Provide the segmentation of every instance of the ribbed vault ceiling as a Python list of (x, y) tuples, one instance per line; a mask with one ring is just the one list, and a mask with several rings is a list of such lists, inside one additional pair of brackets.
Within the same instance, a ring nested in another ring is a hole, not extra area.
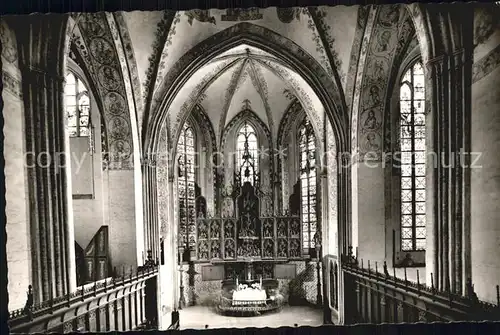
[[(219, 141), (226, 125), (244, 109), (249, 108), (254, 111), (267, 126), (275, 136), (281, 120), (292, 99), (304, 97), (303, 103), (312, 107), (312, 100), (318, 104), (319, 100), (305, 82), (288, 82), (285, 77), (298, 76), (279, 59), (272, 55), (257, 48), (242, 44), (227, 51), (211, 60), (191, 78), (181, 90), (172, 104), (171, 112), (180, 111), (178, 118), (184, 113), (191, 109), (195, 103), (199, 103), (207, 113)], [(179, 129), (172, 129), (174, 133)], [(314, 97), (311, 101), (311, 92)]]

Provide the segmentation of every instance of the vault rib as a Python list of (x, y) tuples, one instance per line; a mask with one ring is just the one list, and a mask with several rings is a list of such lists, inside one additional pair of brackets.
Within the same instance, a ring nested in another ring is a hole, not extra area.
[(274, 128), (274, 124), (273, 120), (272, 115), (268, 101), (268, 97), (265, 89), (267, 86), (265, 82), (263, 83), (261, 80), (263, 77), (257, 70), (253, 61), (249, 61), (249, 66), (250, 70), (249, 73), (252, 83), (259, 94), (263, 103), (265, 108), (268, 121), (269, 127), (272, 131)]
[(223, 132), (228, 111), (235, 92), (241, 79), (243, 73), (248, 62), (248, 58), (243, 61), (241, 65), (233, 74), (229, 83), (227, 92), (226, 93), (220, 121), (219, 124), (219, 144), (222, 140)]

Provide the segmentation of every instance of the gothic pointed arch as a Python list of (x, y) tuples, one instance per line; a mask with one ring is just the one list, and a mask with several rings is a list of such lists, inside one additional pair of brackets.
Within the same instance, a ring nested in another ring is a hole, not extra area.
[(229, 137), (239, 130), (244, 122), (249, 122), (254, 128), (257, 132), (259, 140), (262, 143), (265, 139), (267, 147), (272, 148), (271, 136), (271, 132), (267, 125), (264, 123), (254, 111), (248, 108), (245, 108), (235, 116), (231, 120), (224, 128), (221, 144), (221, 149), (223, 152), (226, 148), (227, 142)]
[(295, 147), (295, 140), (291, 135), (292, 124), (296, 123), (298, 119), (302, 120), (305, 116), (305, 113), (299, 101), (294, 98), (287, 108), (279, 124), (277, 140), (277, 152), (278, 154), (276, 158), (277, 168), (277, 177), (279, 185), (278, 190), (281, 190), (277, 205), (279, 212), (286, 212), (288, 209), (288, 200), (291, 193), (291, 188), (297, 181), (290, 168), (291, 165), (295, 171), (295, 163), (292, 159), (296, 156), (291, 152), (291, 148)]
[(213, 153), (217, 152), (217, 146), (215, 130), (209, 117), (202, 106), (200, 104), (196, 104), (194, 109), (191, 114), (191, 117), (196, 123), (200, 128), (204, 134), (205, 146), (210, 149), (210, 152)]
[[(92, 93), (92, 103), (97, 105), (98, 117), (90, 120), (94, 125), (98, 122), (100, 123), (99, 130), (100, 128), (100, 133), (91, 134), (95, 138), (99, 137), (100, 141), (102, 156), (102, 169), (105, 170), (108, 168), (108, 139), (105, 118), (103, 112), (104, 108), (102, 100), (99, 94), (96, 94), (97, 90), (95, 83), (91, 80), (89, 80), (89, 73), (88, 69), (82, 61), (80, 55), (76, 52), (72, 50), (70, 53), (70, 57), (66, 61), (67, 67), (66, 74), (72, 73), (78, 77), (85, 85), (88, 90)], [(68, 78), (66, 75), (65, 84), (68, 84)]]
[(104, 119), (108, 135), (109, 169), (128, 170), (133, 169), (134, 162), (132, 153), (139, 143), (135, 141), (132, 129), (133, 125), (135, 106), (132, 95), (126, 91), (131, 89), (127, 71), (123, 70), (128, 66), (121, 63), (119, 53), (124, 51), (118, 48), (110, 28), (110, 23), (115, 24), (114, 18), (110, 20), (104, 13), (87, 13), (78, 15), (71, 31), (71, 40), (69, 56), (76, 61), (86, 74), (101, 102)]
[(235, 46), (243, 43), (263, 50), (279, 58), (283, 64), (300, 75), (312, 88), (325, 108), (326, 113), (334, 125), (335, 133), (340, 143), (346, 143), (345, 138), (348, 120), (344, 98), (334, 81), (327, 75), (321, 65), (292, 41), (266, 28), (246, 22), (242, 22), (231, 27), (208, 38), (189, 51), (177, 62), (161, 84), (154, 97), (150, 108), (147, 112), (147, 130), (144, 135), (145, 146), (154, 151), (155, 143), (155, 130), (166, 116), (166, 111), (177, 93), (191, 75), (209, 62), (214, 56), (222, 53)]
[[(114, 20), (122, 42), (123, 55), (125, 56), (125, 60), (128, 68), (130, 84), (133, 95), (137, 121), (137, 128), (140, 136), (141, 126), (141, 118), (144, 112), (144, 104), (138, 70), (134, 49), (125, 18), (122, 11), (118, 11), (111, 14)], [(141, 145), (140, 140), (138, 145)], [(124, 63), (122, 59), (122, 64)]]
[(285, 139), (289, 131), (290, 131), (291, 123), (299, 117), (303, 117), (304, 111), (299, 101), (294, 98), (292, 102), (288, 106), (280, 122), (278, 130), (277, 142), (277, 146), (278, 150), (282, 146)]
[(198, 136), (197, 145), (197, 155), (200, 160), (197, 165), (199, 170), (197, 178), (198, 178), (197, 187), (198, 186), (202, 196), (206, 199), (207, 205), (207, 209), (209, 213), (214, 213), (215, 207), (215, 195), (217, 172), (216, 168), (218, 165), (218, 152), (215, 132), (211, 121), (203, 108), (199, 103), (194, 108), (187, 122), (189, 122), (195, 130)]
[(248, 105), (244, 104), (242, 110), (225, 126), (220, 149), (224, 156), (224, 172), (218, 176), (220, 183), (226, 187), (230, 187), (238, 193), (244, 179), (243, 177), (245, 173), (241, 159), (243, 154), (242, 150), (241, 136), (247, 126), (254, 135), (255, 142), (251, 154), (254, 158), (253, 179), (257, 194), (261, 199), (261, 213), (264, 214), (272, 211), (273, 194), (272, 185), (274, 173), (273, 144), (270, 130), (268, 127)]
[[(403, 5), (381, 5), (376, 13), (370, 31), (365, 32), (369, 37), (363, 64), (358, 67), (358, 79), (361, 75), (361, 85), (356, 89), (352, 121), (357, 133), (352, 135), (357, 143), (356, 152), (359, 152), (359, 159), (363, 161), (368, 152), (367, 160), (381, 160), (384, 143), (384, 135), (383, 128), (385, 113), (391, 89), (391, 83), (394, 79), (394, 68), (399, 69), (399, 65), (404, 54), (415, 33), (415, 29), (411, 17)], [(375, 121), (367, 123), (367, 117)]]
[[(320, 137), (315, 131), (309, 118), (297, 100), (293, 100), (288, 107), (280, 123), (276, 157), (277, 165), (278, 201), (278, 212), (284, 213), (296, 211), (290, 207), (289, 199), (293, 196), (300, 197), (301, 201), (307, 201), (301, 205), (301, 209), (307, 208), (306, 215), (302, 214), (304, 220), (309, 226), (303, 232), (305, 246), (310, 249), (314, 244), (313, 237), (315, 233), (321, 231), (321, 227), (316, 225), (321, 223), (321, 190), (320, 175), (323, 171), (324, 156), (323, 139), (333, 141), (332, 135)], [(303, 192), (303, 187), (307, 184), (307, 195), (295, 193), (300, 188)], [(308, 215), (314, 210), (314, 220)], [(334, 175), (335, 181), (338, 175)], [(303, 174), (308, 175), (305, 179)]]
[[(211, 122), (208, 116), (201, 105), (197, 104), (191, 113), (183, 124), (182, 129), (186, 129), (186, 125), (193, 130), (196, 137), (196, 150), (200, 153), (204, 148), (207, 152), (207, 156), (209, 156), (213, 153), (217, 152), (217, 148), (216, 141), (215, 132)], [(176, 146), (179, 142), (179, 138), (176, 144)], [(177, 154), (177, 149), (174, 153)]]

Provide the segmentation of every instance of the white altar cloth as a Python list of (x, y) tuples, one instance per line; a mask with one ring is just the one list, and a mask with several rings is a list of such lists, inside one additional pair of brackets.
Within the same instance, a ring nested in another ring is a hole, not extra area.
[(241, 305), (258, 304), (266, 301), (267, 295), (265, 290), (259, 289), (250, 288), (246, 288), (246, 289), (234, 291), (232, 297), (232, 305)]

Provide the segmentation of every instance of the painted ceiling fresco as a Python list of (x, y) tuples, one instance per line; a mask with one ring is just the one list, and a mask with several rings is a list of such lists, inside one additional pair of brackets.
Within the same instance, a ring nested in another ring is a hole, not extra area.
[[(76, 18), (77, 23), (71, 33), (70, 55), (80, 66), (84, 68), (100, 101), (101, 108), (107, 131), (107, 138), (104, 145), (108, 147), (109, 154), (105, 164), (111, 169), (131, 169), (133, 165), (133, 150), (138, 147), (137, 135), (134, 142), (134, 134), (138, 126), (131, 123), (135, 120), (135, 113), (141, 110), (142, 101), (133, 100), (135, 96), (133, 86), (136, 92), (139, 85), (137, 77), (137, 70), (132, 67), (134, 63), (130, 53), (126, 54), (124, 50), (123, 41), (120, 37), (118, 25), (113, 14), (107, 13), (89, 13)], [(137, 79), (131, 82), (131, 77)]]
[[(219, 142), (224, 128), (240, 111), (243, 103), (247, 100), (256, 114), (267, 126), (274, 137), (278, 135), (279, 125), (290, 102), (289, 97), (296, 98), (310, 118), (317, 132), (323, 128), (326, 107), (324, 95), (319, 97), (310, 86), (311, 80), (299, 74), (301, 68), (287, 62), (273, 46), (289, 52), (296, 62), (312, 70), (333, 101), (339, 118), (351, 129), (351, 150), (367, 151), (367, 146), (384, 150), (384, 116), (390, 84), (403, 55), (418, 42), (425, 63), (429, 48), (422, 39), (423, 22), (417, 6), (386, 5), (382, 6), (350, 6), (291, 8), (212, 9), (208, 10), (82, 14), (71, 34), (71, 56), (83, 67), (93, 83), (100, 99), (107, 130), (110, 152), (116, 155), (128, 156), (148, 138), (151, 124), (167, 122), (169, 144), (174, 141), (184, 120), (198, 103), (205, 110)], [(474, 30), (476, 46), (475, 53), (474, 80), (479, 80), (500, 62), (498, 42), (500, 29), (490, 13), (477, 10)], [(369, 111), (377, 120), (375, 129), (366, 129), (363, 121)], [(239, 41), (240, 34), (256, 37)], [(223, 50), (213, 48), (220, 44), (225, 46)], [(190, 64), (198, 64), (188, 70)]]
[[(359, 153), (359, 159), (364, 160), (366, 152), (375, 153), (369, 160), (379, 160), (384, 147), (384, 136), (390, 134), (384, 134), (384, 119), (386, 112), (387, 97), (392, 90), (390, 79), (397, 75), (402, 59), (415, 36), (415, 28), (409, 13), (404, 6), (398, 5), (380, 6), (376, 12), (372, 11), (368, 19), (368, 27), (369, 31), (365, 33), (365, 38), (361, 48), (360, 61), (358, 65), (352, 120), (353, 130), (352, 134), (353, 150)], [(374, 122), (366, 122), (368, 115), (373, 116)]]

